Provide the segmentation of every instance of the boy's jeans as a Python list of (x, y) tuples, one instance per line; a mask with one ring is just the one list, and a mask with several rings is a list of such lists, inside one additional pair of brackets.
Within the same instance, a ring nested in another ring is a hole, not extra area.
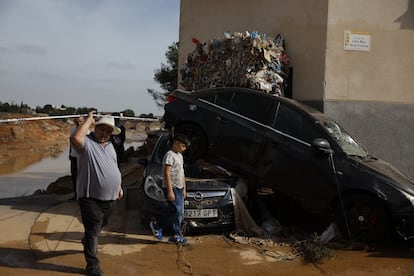
[[(171, 226), (174, 235), (181, 235), (181, 226), (183, 219), (184, 208), (184, 204), (183, 189), (173, 188), (173, 190), (175, 197), (175, 201), (168, 201), (167, 199), (168, 205), (168, 209), (166, 213), (161, 216), (159, 223), (160, 226), (164, 228), (164, 227)], [(168, 193), (166, 188), (163, 188), (163, 191), (166, 198)]]

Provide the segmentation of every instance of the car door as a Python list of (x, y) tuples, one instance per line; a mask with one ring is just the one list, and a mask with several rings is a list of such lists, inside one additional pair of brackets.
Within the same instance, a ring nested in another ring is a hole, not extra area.
[(268, 160), (268, 162), (261, 162), (261, 164), (266, 164), (265, 168), (261, 167), (257, 170), (263, 177), (263, 182), (271, 188), (275, 194), (286, 196), (299, 202), (306, 210), (317, 213), (325, 211), (328, 206), (328, 203), (336, 193), (336, 188), (329, 162), (328, 156), (316, 151), (311, 145), (313, 140), (317, 138), (327, 138), (320, 125), (313, 119), (305, 113), (294, 108), (296, 107), (280, 103), (278, 107), (273, 127), (268, 129), (266, 146), (262, 154), (262, 160)]
[(266, 97), (261, 97), (260, 93), (245, 93), (242, 91), (234, 91), (227, 105), (222, 107), (225, 112), (218, 114), (214, 123), (216, 131), (215, 139), (212, 143), (210, 149), (210, 154), (213, 159), (219, 163), (244, 175), (254, 175), (257, 161), (260, 157), (264, 140), (263, 137), (265, 129), (263, 122), (269, 121), (272, 106), (272, 102)]

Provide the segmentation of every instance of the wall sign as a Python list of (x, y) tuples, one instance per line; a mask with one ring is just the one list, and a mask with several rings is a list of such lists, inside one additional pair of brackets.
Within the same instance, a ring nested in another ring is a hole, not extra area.
[(349, 30), (345, 30), (344, 33), (344, 50), (363, 51), (370, 51), (371, 38), (371, 34), (367, 32), (358, 32)]

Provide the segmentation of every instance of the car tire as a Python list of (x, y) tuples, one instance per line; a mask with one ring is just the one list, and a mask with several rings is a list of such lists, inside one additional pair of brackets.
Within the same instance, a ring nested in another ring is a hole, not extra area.
[[(346, 197), (343, 201), (344, 208), (342, 208), (342, 204), (339, 204), (336, 213), (337, 224), (342, 234), (346, 237), (353, 241), (368, 242), (378, 241), (386, 237), (389, 230), (390, 217), (386, 208), (381, 201), (368, 194), (355, 194)], [(347, 218), (345, 222), (345, 217)]]
[(186, 135), (190, 139), (191, 143), (190, 147), (184, 152), (184, 156), (187, 162), (194, 162), (198, 159), (202, 158), (206, 155), (207, 151), (207, 138), (205, 134), (199, 126), (189, 123), (178, 125), (175, 130), (175, 134), (179, 134), (178, 133)]

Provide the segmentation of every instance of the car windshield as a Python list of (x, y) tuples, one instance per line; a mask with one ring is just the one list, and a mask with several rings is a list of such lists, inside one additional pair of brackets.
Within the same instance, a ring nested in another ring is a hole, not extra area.
[(325, 128), (336, 141), (343, 150), (347, 155), (354, 155), (362, 157), (366, 157), (368, 154), (367, 150), (347, 133), (335, 122), (333, 121), (326, 121), (322, 123)]

